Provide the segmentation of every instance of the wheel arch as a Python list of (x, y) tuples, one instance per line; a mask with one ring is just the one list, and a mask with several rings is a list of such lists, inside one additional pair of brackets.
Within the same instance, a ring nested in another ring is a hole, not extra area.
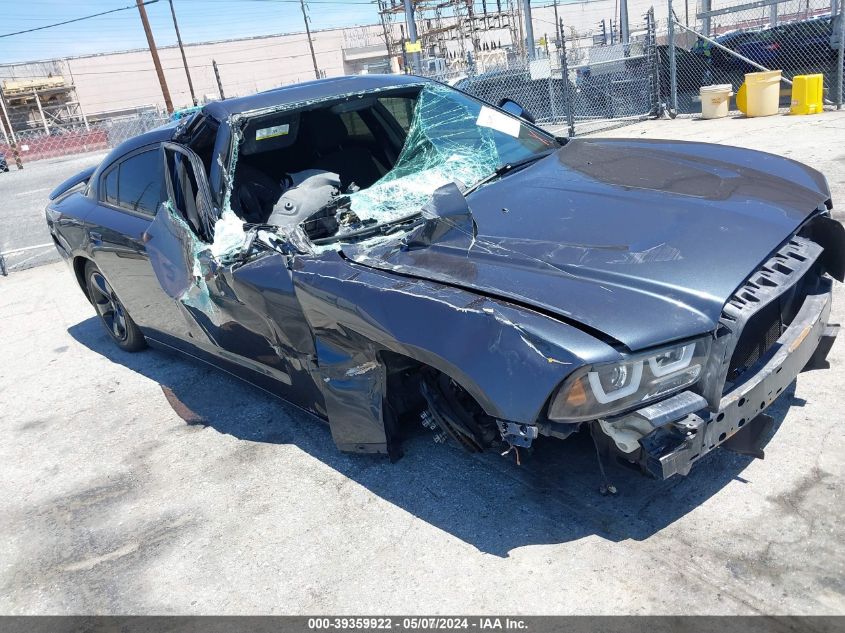
[(75, 255), (72, 261), (72, 266), (75, 278), (80, 288), (88, 301), (91, 302), (87, 281), (85, 278), (85, 268), (89, 262), (93, 263), (93, 260), (85, 256), (79, 255)]

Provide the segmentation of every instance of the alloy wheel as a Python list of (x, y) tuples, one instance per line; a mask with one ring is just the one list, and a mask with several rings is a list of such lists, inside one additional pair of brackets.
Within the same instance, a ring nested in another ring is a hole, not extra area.
[(124, 308), (103, 276), (98, 272), (92, 272), (90, 279), (90, 284), (93, 304), (98, 314), (115, 339), (121, 342), (127, 340), (126, 314)]

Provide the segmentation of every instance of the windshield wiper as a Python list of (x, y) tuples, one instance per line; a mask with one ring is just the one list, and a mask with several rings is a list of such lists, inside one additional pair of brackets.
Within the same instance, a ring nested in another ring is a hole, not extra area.
[(491, 173), (473, 185), (464, 192), (465, 197), (482, 186), (507, 174), (512, 173), (554, 153), (558, 148), (553, 148), (527, 157), (517, 161), (505, 163), (499, 166)]

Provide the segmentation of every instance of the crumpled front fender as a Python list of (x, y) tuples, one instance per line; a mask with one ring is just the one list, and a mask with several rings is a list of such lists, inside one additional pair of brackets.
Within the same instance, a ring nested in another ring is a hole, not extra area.
[(294, 269), (295, 291), (317, 342), (317, 376), (323, 390), (333, 435), (342, 449), (383, 453), (377, 446), (385, 442), (382, 403), (385, 389), (384, 370), (378, 353), (384, 350), (407, 356), (443, 372), (461, 385), (491, 417), (532, 424), (536, 421), (550, 395), (570, 372), (586, 363), (617, 358), (617, 351), (576, 328), (551, 317), (507, 303), (432, 282), (410, 279), (353, 265), (334, 252), (319, 259), (302, 260)]

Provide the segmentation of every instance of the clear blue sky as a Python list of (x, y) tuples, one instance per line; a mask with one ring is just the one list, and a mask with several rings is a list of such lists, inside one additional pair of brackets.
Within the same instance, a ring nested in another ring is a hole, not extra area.
[[(0, 37), (0, 63), (42, 59), (147, 47), (137, 8), (127, 10), (67, 25), (9, 37)], [(299, 0), (173, 0), (184, 43), (300, 31), (304, 30)], [(134, 0), (0, 0), (0, 35), (41, 26), (134, 4)], [(377, 5), (367, 0), (306, 0), (313, 29), (378, 23)], [(167, 0), (161, 0), (146, 7), (156, 43), (161, 46), (175, 43), (175, 33)]]

